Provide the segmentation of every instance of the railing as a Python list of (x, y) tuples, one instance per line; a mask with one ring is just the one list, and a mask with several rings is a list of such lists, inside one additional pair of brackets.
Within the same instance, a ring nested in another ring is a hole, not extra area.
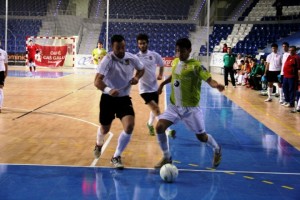
[[(187, 20), (188, 18), (188, 16), (186, 15), (139, 15), (131, 14), (133, 15), (127, 14), (110, 14), (109, 17), (115, 19), (150, 19), (167, 20)], [(105, 16), (106, 18), (106, 13)]]

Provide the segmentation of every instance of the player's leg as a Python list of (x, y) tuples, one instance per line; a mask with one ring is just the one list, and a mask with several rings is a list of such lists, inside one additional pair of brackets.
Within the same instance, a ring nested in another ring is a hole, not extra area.
[(4, 86), (4, 82), (5, 78), (4, 75), (4, 71), (1, 71), (0, 74), (0, 113), (2, 112), (2, 108), (4, 99), (4, 92), (3, 90)]
[(105, 135), (109, 132), (111, 125), (111, 124), (115, 117), (114, 107), (114, 103), (113, 98), (106, 94), (102, 94), (101, 97), (100, 102), (100, 106), (99, 121), (101, 125), (100, 126), (97, 131), (96, 142), (96, 144), (94, 150), (94, 154), (95, 158), (99, 158), (101, 154), (102, 147), (104, 143), (104, 139)]
[(154, 93), (142, 93), (141, 96), (144, 100), (146, 105), (150, 108), (151, 111), (150, 112), (149, 119), (147, 123), (147, 127), (149, 131), (149, 135), (153, 136), (155, 135), (155, 131), (153, 125), (155, 119), (160, 113), (160, 109), (158, 105), (158, 96), (157, 92), (152, 92)]
[(176, 106), (171, 105), (170, 104), (164, 113), (163, 113), (158, 117), (159, 119), (156, 126), (157, 138), (159, 145), (163, 153), (163, 157), (155, 166), (155, 168), (161, 168), (164, 164), (168, 163), (172, 163), (172, 161), (171, 154), (169, 150), (169, 146), (166, 133), (165, 134), (166, 129), (178, 120), (179, 120), (179, 117), (176, 110), (177, 109)]
[(123, 169), (124, 167), (121, 160), (121, 155), (129, 143), (131, 139), (132, 133), (134, 128), (135, 120), (134, 115), (135, 117), (135, 115), (130, 97), (126, 96), (127, 97), (118, 97), (117, 100), (118, 101), (116, 109), (117, 109), (116, 113), (117, 117), (121, 120), (123, 126), (123, 130), (120, 134), (118, 140), (118, 144), (113, 157), (112, 157), (111, 161), (115, 168), (119, 169)]
[(214, 167), (216, 167), (220, 164), (221, 160), (221, 148), (213, 137), (212, 135), (206, 133), (205, 128), (205, 126), (202, 112), (200, 108), (194, 108), (192, 111), (184, 115), (183, 121), (185, 125), (186, 125), (188, 129), (196, 133), (196, 136), (199, 141), (206, 143), (213, 148), (214, 153), (214, 157), (212, 162)]

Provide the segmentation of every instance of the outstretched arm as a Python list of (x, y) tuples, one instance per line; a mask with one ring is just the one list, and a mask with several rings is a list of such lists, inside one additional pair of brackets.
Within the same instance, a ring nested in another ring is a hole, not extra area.
[(212, 88), (217, 88), (221, 93), (224, 89), (224, 85), (220, 84), (216, 81), (211, 78), (210, 78), (206, 81)]

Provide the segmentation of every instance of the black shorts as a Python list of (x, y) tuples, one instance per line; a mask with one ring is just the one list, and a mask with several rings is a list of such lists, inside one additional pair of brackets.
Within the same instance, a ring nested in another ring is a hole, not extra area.
[(0, 71), (0, 85), (3, 85), (4, 86), (5, 79), (4, 72), (5, 71)]
[(157, 92), (154, 92), (150, 93), (143, 93), (139, 95), (144, 99), (145, 103), (146, 104), (147, 104), (151, 101), (153, 100), (154, 101), (158, 104), (159, 99), (158, 94)]
[(267, 78), (267, 82), (279, 82), (278, 76), (280, 73), (280, 71), (267, 71), (266, 78)]
[(120, 97), (113, 97), (107, 94), (103, 94), (101, 95), (100, 104), (100, 108), (99, 121), (101, 125), (110, 125), (115, 118), (116, 117), (120, 119), (121, 119), (125, 116), (129, 115), (133, 116), (135, 115), (132, 104), (131, 99), (132, 98), (128, 96)]

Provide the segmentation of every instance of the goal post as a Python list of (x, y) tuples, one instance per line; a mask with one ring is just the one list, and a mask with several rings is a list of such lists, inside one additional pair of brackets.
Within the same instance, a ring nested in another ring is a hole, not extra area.
[(30, 45), (29, 44), (29, 41), (32, 40), (34, 45), (35, 45), (38, 50), (35, 57), (35, 65), (41, 67), (74, 67), (78, 43), (78, 36), (65, 37), (61, 36), (55, 36), (51, 37), (47, 36), (32, 36), (26, 38), (26, 46)]

